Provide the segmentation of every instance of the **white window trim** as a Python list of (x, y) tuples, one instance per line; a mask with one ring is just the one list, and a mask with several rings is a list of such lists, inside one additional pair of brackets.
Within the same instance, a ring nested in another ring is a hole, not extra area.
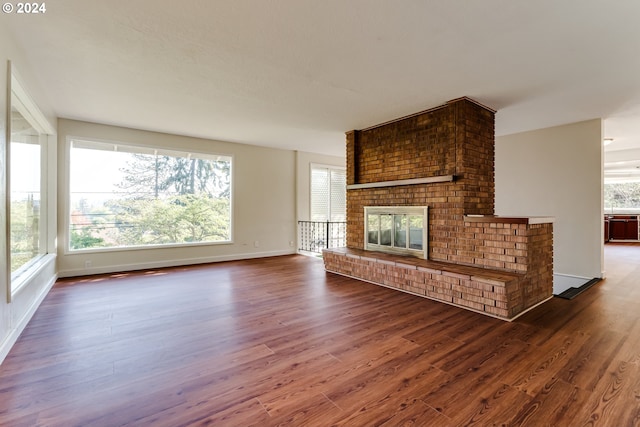
[(8, 148), (11, 141), (11, 118), (13, 107), (40, 133), (41, 161), (41, 212), (44, 212), (44, 220), (40, 224), (40, 238), (45, 252), (31, 262), (13, 278), (11, 271), (11, 253), (10, 202), (11, 194), (10, 179), (10, 152), (9, 148), (5, 151), (6, 179), (6, 226), (5, 230), (7, 251), (6, 256), (7, 302), (10, 303), (15, 296), (29, 285), (38, 274), (51, 262), (56, 259), (56, 199), (57, 195), (56, 184), (56, 159), (57, 155), (55, 129), (48, 120), (31, 97), (12, 63), (8, 61), (8, 75), (7, 80), (8, 92), (6, 110), (6, 141)]

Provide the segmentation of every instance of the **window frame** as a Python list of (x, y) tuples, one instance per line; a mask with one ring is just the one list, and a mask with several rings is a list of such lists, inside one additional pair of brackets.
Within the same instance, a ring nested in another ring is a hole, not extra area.
[(606, 214), (613, 214), (617, 213), (626, 214), (636, 214), (640, 213), (640, 206), (632, 206), (630, 207), (609, 205), (607, 197), (610, 192), (611, 185), (624, 184), (634, 184), (640, 187), (640, 178), (626, 179), (611, 179), (605, 178), (603, 186), (603, 209)]
[(327, 171), (329, 175), (328, 195), (327, 206), (327, 220), (321, 221), (319, 222), (346, 222), (346, 185), (345, 188), (345, 199), (344, 201), (345, 205), (344, 220), (340, 221), (335, 221), (331, 219), (332, 207), (331, 201), (332, 197), (331, 192), (331, 171), (339, 171), (346, 174), (346, 167), (333, 165), (311, 163), (309, 169), (309, 220), (314, 222), (313, 215), (314, 210), (313, 185), (313, 173), (314, 169), (323, 169)]
[(178, 148), (173, 146), (156, 145), (134, 142), (125, 142), (85, 136), (67, 135), (65, 143), (65, 164), (71, 165), (71, 148), (73, 141), (81, 141), (130, 147), (145, 150), (156, 150), (164, 152), (183, 153), (191, 153), (198, 154), (204, 157), (218, 156), (230, 158), (229, 215), (229, 240), (219, 241), (193, 242), (141, 245), (121, 246), (116, 247), (71, 249), (71, 223), (70, 219), (71, 207), (71, 166), (65, 168), (65, 191), (66, 199), (64, 205), (64, 231), (61, 237), (62, 251), (65, 256), (85, 254), (122, 252), (148, 250), (205, 246), (231, 245), (235, 243), (234, 238), (234, 190), (235, 180), (234, 171), (235, 155), (195, 149)]
[[(13, 64), (8, 60), (6, 115), (5, 153), (6, 177), (5, 181), (6, 203), (5, 243), (7, 248), (6, 257), (7, 302), (11, 303), (14, 297), (29, 285), (33, 280), (56, 256), (56, 241), (55, 232), (56, 215), (55, 211), (56, 189), (55, 169), (56, 157), (56, 134), (55, 129), (47, 119), (29, 93)], [(15, 272), (11, 272), (12, 245), (11, 234), (11, 168), (12, 113), (13, 109), (17, 110), (22, 116), (38, 133), (38, 144), (40, 148), (40, 196), (39, 243), (42, 253), (31, 259), (23, 266)]]

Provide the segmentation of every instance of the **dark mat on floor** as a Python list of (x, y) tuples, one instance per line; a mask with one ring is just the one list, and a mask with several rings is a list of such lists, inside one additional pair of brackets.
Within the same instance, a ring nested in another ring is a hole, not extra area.
[(556, 296), (564, 299), (568, 299), (570, 300), (574, 298), (588, 289), (600, 281), (602, 279), (594, 278), (589, 281), (583, 285), (577, 288), (573, 287), (566, 290), (560, 294), (554, 296)]

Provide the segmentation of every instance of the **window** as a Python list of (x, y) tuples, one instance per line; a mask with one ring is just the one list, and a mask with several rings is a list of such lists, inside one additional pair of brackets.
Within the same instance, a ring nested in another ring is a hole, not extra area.
[(630, 213), (640, 213), (640, 182), (636, 182), (629, 180), (605, 180), (604, 187), (604, 206), (605, 212), (613, 212), (622, 211)]
[(311, 221), (328, 221), (341, 222), (346, 221), (346, 172), (344, 169), (325, 166), (320, 166), (312, 165), (311, 170)]
[(8, 179), (8, 215), (9, 231), (8, 236), (10, 276), (10, 285), (7, 299), (11, 300), (12, 294), (28, 282), (29, 277), (42, 265), (41, 261), (48, 252), (53, 249), (48, 238), (48, 187), (47, 182), (48, 160), (48, 136), (54, 134), (53, 129), (19, 81), (15, 70), (11, 67), (11, 72), (9, 118), (10, 139), (7, 149)]
[(182, 152), (120, 144), (74, 139), (70, 141), (70, 162), (69, 251), (100, 249), (231, 242), (231, 172), (232, 160), (230, 156)]
[(46, 246), (43, 241), (43, 217), (44, 213), (41, 208), (43, 191), (41, 186), (42, 150), (39, 132), (27, 121), (17, 109), (12, 108), (11, 123), (11, 138), (9, 150), (10, 166), (10, 211), (11, 249), (11, 269), (12, 279), (16, 278), (45, 253)]
[(427, 225), (428, 207), (365, 207), (365, 249), (370, 250), (414, 255), (427, 259)]

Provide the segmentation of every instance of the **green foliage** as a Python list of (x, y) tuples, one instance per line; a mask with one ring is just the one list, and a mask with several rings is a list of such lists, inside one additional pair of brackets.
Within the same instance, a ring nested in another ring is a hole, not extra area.
[(23, 201), (12, 201), (10, 211), (11, 254), (11, 272), (13, 273), (40, 253), (39, 242), (39, 210), (32, 197)]
[(146, 245), (180, 243), (211, 241), (221, 241), (229, 239), (229, 199), (216, 199), (203, 195), (198, 196), (187, 194), (167, 199), (154, 199), (150, 200), (134, 199), (125, 199), (110, 201), (109, 205), (116, 214), (116, 232), (112, 237), (116, 246), (129, 245)]
[(70, 240), (70, 249), (84, 249), (97, 247), (98, 248), (112, 246), (106, 242), (104, 237), (105, 231), (110, 227), (109, 218), (113, 216), (112, 212), (104, 207), (92, 207), (87, 199), (82, 198), (77, 204), (76, 209), (71, 213)]
[(82, 228), (79, 232), (74, 229), (71, 230), (70, 243), (70, 247), (73, 249), (83, 249), (95, 247), (104, 247), (104, 239), (102, 238), (93, 236), (91, 229), (87, 228)]

